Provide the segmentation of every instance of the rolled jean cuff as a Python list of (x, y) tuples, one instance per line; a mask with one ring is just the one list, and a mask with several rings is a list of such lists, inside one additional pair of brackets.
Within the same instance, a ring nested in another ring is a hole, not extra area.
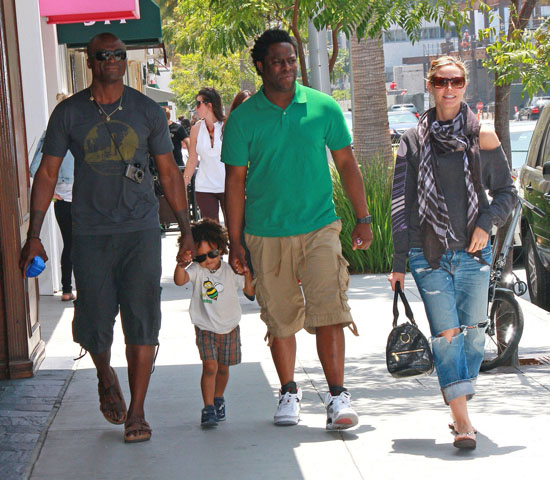
[(463, 380), (453, 383), (441, 388), (441, 389), (445, 403), (448, 405), (450, 401), (463, 396), (466, 396), (466, 399), (469, 400), (475, 395), (475, 390), (474, 383), (469, 379), (467, 380)]

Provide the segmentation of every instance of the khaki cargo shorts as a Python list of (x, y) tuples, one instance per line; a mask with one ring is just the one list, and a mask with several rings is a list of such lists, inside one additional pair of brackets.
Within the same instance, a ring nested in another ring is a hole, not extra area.
[(313, 335), (318, 327), (340, 324), (344, 326), (354, 326), (346, 294), (349, 282), (348, 264), (342, 255), (339, 237), (342, 223), (338, 220), (322, 228), (306, 234), (286, 237), (262, 237), (246, 234), (245, 238), (246, 244), (250, 251), (255, 277), (256, 295), (261, 308), (261, 318), (267, 325), (269, 337), (281, 338), (291, 336), (303, 328)]

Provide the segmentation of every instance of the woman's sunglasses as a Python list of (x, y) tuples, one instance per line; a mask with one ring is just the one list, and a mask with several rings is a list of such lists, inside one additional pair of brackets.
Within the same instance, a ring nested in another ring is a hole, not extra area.
[(465, 77), (457, 77), (449, 78), (434, 76), (431, 80), (431, 84), (436, 88), (440, 89), (441, 88), (447, 88), (449, 85), (454, 88), (463, 88), (465, 85)]
[(196, 103), (196, 108), (199, 108), (201, 104), (205, 104), (210, 103), (209, 101), (205, 101), (197, 100)]
[(201, 263), (205, 261), (207, 257), (213, 259), (219, 256), (219, 249), (215, 249), (210, 251), (205, 254), (198, 255), (194, 257), (194, 261), (198, 263)]
[(94, 55), (96, 60), (101, 61), (106, 61), (113, 57), (115, 61), (126, 60), (127, 56), (127, 52), (121, 49), (117, 49), (113, 51), (103, 50), (96, 51)]

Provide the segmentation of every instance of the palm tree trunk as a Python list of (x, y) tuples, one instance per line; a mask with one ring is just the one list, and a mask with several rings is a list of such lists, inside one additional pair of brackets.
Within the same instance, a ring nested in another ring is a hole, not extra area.
[(354, 34), (351, 41), (352, 80), (353, 84), (353, 123), (354, 149), (359, 161), (364, 165), (375, 158), (381, 158), (389, 163), (393, 160), (387, 113), (387, 105), (385, 79), (384, 54), (382, 41), (381, 37), (361, 39), (360, 43)]

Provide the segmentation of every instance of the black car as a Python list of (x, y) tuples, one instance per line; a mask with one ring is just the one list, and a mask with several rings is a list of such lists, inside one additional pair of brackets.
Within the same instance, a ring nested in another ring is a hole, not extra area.
[(520, 194), (531, 203), (538, 207), (546, 213), (546, 217), (542, 218), (525, 208), (522, 215), (521, 230), (527, 280), (531, 301), (542, 308), (550, 311), (550, 107), (543, 110), (532, 137), (525, 165), (521, 168), (520, 177)]

